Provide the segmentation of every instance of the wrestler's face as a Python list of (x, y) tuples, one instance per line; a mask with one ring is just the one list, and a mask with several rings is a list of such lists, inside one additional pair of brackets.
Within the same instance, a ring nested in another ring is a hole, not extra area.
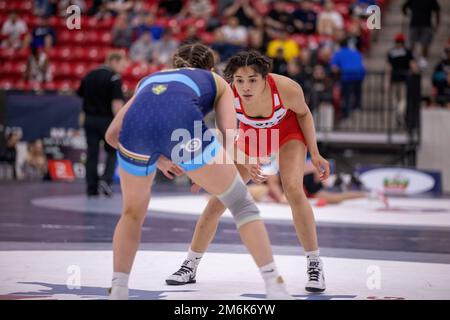
[(246, 102), (251, 102), (261, 95), (265, 87), (265, 80), (260, 73), (256, 72), (252, 67), (243, 67), (238, 69), (237, 69), (233, 76), (233, 83), (240, 97)]

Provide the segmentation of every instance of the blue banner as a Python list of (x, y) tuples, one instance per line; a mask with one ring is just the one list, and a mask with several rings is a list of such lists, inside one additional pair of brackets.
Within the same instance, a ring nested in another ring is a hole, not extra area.
[(20, 94), (8, 93), (6, 99), (6, 126), (12, 128), (21, 128), (23, 141), (32, 141), (41, 138), (49, 137), (52, 128), (75, 129), (79, 129), (79, 117), (82, 107), (82, 100), (76, 96), (50, 95)]

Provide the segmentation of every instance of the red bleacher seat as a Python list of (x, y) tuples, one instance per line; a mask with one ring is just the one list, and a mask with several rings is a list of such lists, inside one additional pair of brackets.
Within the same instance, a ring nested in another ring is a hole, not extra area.
[(13, 81), (9, 79), (0, 79), (0, 89), (5, 90), (11, 90), (13, 87)]
[(304, 48), (308, 46), (307, 36), (302, 34), (294, 34), (293, 36), (292, 34), (292, 39), (302, 48)]
[(67, 62), (57, 62), (51, 64), (51, 68), (53, 75), (55, 79), (68, 79), (73, 77), (74, 75), (74, 70), (75, 66), (73, 63)]
[(12, 73), (13, 67), (13, 62), (11, 61), (6, 61), (0, 65), (0, 73), (3, 75), (8, 75)]
[(22, 61), (6, 61), (0, 65), (0, 73), (3, 75), (7, 75), (9, 79), (10, 78), (21, 78), (24, 73), (26, 69), (26, 62)]
[(69, 45), (72, 43), (73, 39), (73, 33), (69, 30), (65, 29), (67, 30), (61, 30), (58, 34), (58, 44), (63, 45)]
[(53, 81), (49, 81), (51, 82), (46, 82), (42, 84), (42, 89), (51, 91), (55, 91), (56, 89), (56, 83)]
[(16, 61), (18, 62), (13, 62), (13, 70), (14, 74), (18, 74), (18, 75), (22, 76), (26, 70), (26, 65), (27, 65), (25, 61)]
[(99, 37), (99, 33), (94, 30), (90, 31), (86, 31), (85, 34), (85, 43), (93, 45), (97, 45), (99, 41), (100, 35)]
[(208, 45), (212, 44), (215, 38), (214, 34), (210, 32), (201, 32), (200, 35), (200, 37), (204, 43)]
[(102, 51), (96, 47), (91, 47), (93, 48), (88, 48), (88, 53), (87, 51), (88, 57), (87, 55), (87, 60), (92, 60), (99, 61), (104, 59)]
[(10, 48), (0, 48), (0, 59), (5, 60), (11, 59), (14, 56), (15, 50)]
[(79, 63), (75, 66), (74, 70), (74, 74), (76, 78), (80, 80), (87, 72), (88, 71), (87, 66), (86, 64)]
[(31, 30), (35, 27), (36, 27), (40, 18), (40, 17), (32, 15), (27, 17), (27, 22), (26, 20), (29, 29)]
[(9, 11), (14, 10), (18, 12), (20, 14), (26, 13), (26, 12), (31, 10), (33, 6), (32, 1), (0, 1), (0, 10), (5, 11)]
[(109, 46), (111, 43), (112, 38), (111, 33), (110, 31), (104, 31), (100, 33), (99, 40), (99, 44), (106, 45), (104, 46)]
[(13, 83), (13, 87), (15, 90), (19, 90), (26, 91), (31, 89), (30, 82), (24, 79), (18, 79)]
[(79, 82), (77, 81), (63, 80), (59, 80), (61, 81), (55, 81), (55, 86), (56, 90), (65, 91), (72, 90), (76, 90), (78, 87)]
[(7, 12), (0, 11), (0, 22), (2, 27), (3, 24), (7, 19), (9, 15)]
[(347, 4), (336, 4), (335, 6), (335, 10), (341, 14), (344, 20), (349, 19), (349, 8)]
[(113, 18), (109, 18), (111, 19), (105, 19), (97, 20), (95, 26), (96, 24), (96, 29), (99, 29), (111, 31), (114, 24), (115, 19)]
[(82, 45), (86, 43), (86, 34), (87, 33), (78, 31), (74, 31), (72, 32), (73, 36), (73, 43), (78, 45)]
[(88, 51), (89, 49), (79, 45), (72, 48), (71, 53), (70, 61), (83, 61), (87, 59), (88, 59)]
[(62, 46), (64, 47), (55, 48), (57, 53), (57, 57), (55, 57), (59, 60), (70, 60), (71, 58), (71, 54), (72, 48), (68, 46)]

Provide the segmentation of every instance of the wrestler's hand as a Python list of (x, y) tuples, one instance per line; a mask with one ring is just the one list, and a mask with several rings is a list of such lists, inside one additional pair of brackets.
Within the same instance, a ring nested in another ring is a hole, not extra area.
[(191, 192), (194, 193), (198, 193), (201, 189), (202, 187), (195, 183), (192, 183), (191, 188)]
[(259, 162), (256, 164), (249, 164), (245, 165), (253, 181), (258, 184), (262, 183), (267, 180), (267, 175), (264, 175), (262, 172)]
[(173, 180), (175, 175), (176, 176), (180, 176), (184, 174), (185, 173), (182, 168), (177, 165), (167, 158), (162, 155), (158, 159), (157, 163), (157, 167), (168, 179)]
[(329, 162), (325, 159), (319, 154), (317, 156), (313, 157), (311, 157), (311, 162), (315, 168), (318, 172), (320, 181), (324, 181), (325, 180), (329, 177), (330, 171), (330, 167)]

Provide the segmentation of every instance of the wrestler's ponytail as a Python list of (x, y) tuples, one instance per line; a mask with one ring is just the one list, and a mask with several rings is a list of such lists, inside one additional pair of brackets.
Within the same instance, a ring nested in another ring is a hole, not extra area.
[(200, 43), (194, 43), (192, 44), (186, 44), (180, 47), (174, 55), (173, 60), (173, 67), (178, 68), (186, 67), (203, 69), (210, 70), (214, 67), (215, 62), (214, 58), (214, 54), (212, 50), (206, 46)]

